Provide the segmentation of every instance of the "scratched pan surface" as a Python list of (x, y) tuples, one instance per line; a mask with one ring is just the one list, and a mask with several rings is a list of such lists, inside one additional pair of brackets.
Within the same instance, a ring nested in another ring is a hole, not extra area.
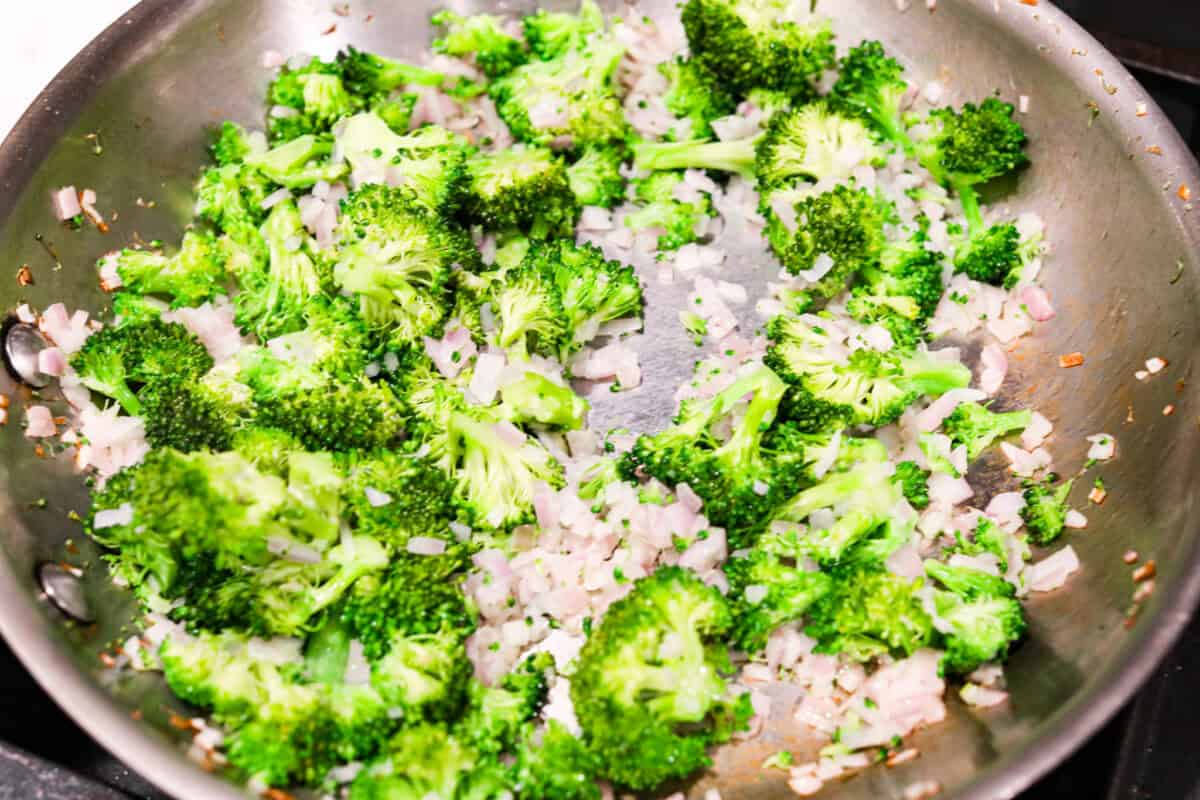
[[(1031, 634), (1009, 664), (1010, 704), (975, 714), (950, 697), (947, 722), (911, 737), (922, 757), (893, 769), (875, 768), (823, 792), (839, 798), (896, 798), (914, 780), (937, 780), (949, 796), (990, 800), (1014, 795), (1066, 756), (1121, 706), (1167, 649), (1200, 597), (1200, 545), (1196, 538), (1200, 466), (1195, 387), (1199, 226), (1179, 186), (1200, 187), (1196, 164), (1154, 103), (1118, 63), (1058, 10), (1009, 0), (942, 0), (932, 15), (919, 3), (904, 14), (886, 0), (838, 0), (841, 38), (878, 37), (909, 62), (918, 80), (943, 79), (956, 102), (998, 90), (1008, 99), (1029, 95), (1032, 167), (1003, 201), (1015, 210), (1035, 209), (1047, 219), (1056, 251), (1044, 277), (1060, 313), (1012, 353), (1008, 401), (1042, 408), (1058, 423), (1052, 445), (1059, 465), (1081, 464), (1085, 435), (1105, 430), (1118, 436), (1118, 459), (1102, 469), (1111, 494), (1106, 506), (1089, 509), (1090, 526), (1071, 538), (1085, 565), (1064, 590), (1031, 599)], [(350, 17), (333, 17), (330, 3), (313, 0), (147, 0), (99, 37), (45, 90), (0, 150), (0, 309), (60, 301), (98, 311), (105, 306), (91, 267), (99, 254), (136, 236), (176, 240), (189, 215), (191, 182), (204, 157), (204, 127), (227, 117), (256, 124), (268, 75), (259, 65), (262, 50), (330, 54), (346, 43), (415, 59), (427, 43), (429, 1), (351, 3)], [(64, 514), (86, 507), (86, 493), (67, 456), (39, 458), (21, 434), (16, 407), (0, 441), (0, 629), (23, 661), (68, 713), (120, 758), (170, 792), (188, 800), (243, 797), (242, 791), (193, 765), (167, 719), (175, 705), (154, 675), (105, 679), (96, 654), (127, 629), (134, 605), (93, 566), (84, 586), (100, 621), (91, 629), (68, 628), (34, 588), (34, 565), (61, 556), (70, 537), (93, 563), (95, 552)], [(641, 389), (596, 400), (594, 424), (654, 428), (670, 416), (672, 391), (698, 354), (674, 318), (686, 288), (648, 281), (647, 335), (638, 343), (646, 377)], [(727, 799), (789, 797), (782, 773), (759, 770), (762, 757), (784, 746), (810, 753), (816, 745), (781, 714), (758, 740), (719, 751), (714, 770), (687, 788), (693, 798), (716, 786)], [(65, 232), (52, 221), (49, 190), (68, 183), (97, 189), (103, 209), (121, 212), (110, 234)], [(1120, 555), (1130, 547), (1159, 562), (1157, 589), (1131, 628), (1124, 626), (1133, 587)], [(755, 295), (771, 275), (755, 253), (734, 252), (725, 270)], [(1154, 354), (1170, 360), (1169, 373), (1139, 384), (1132, 373)], [(1087, 354), (1084, 368), (1061, 370), (1056, 355), (1077, 350)], [(31, 265), (36, 283), (21, 288), (11, 276), (22, 262)], [(52, 239), (62, 262), (58, 271), (34, 235)], [(98, 158), (85, 134), (99, 130), (105, 152)], [(5, 374), (0, 391), (19, 399), (19, 390)], [(986, 470), (972, 477), (985, 487), (997, 477)], [(134, 204), (137, 197), (155, 200), (153, 209)]]

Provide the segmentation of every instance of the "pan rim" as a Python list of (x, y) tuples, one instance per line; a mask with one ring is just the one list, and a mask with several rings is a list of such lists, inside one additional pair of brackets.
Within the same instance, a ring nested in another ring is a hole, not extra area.
[[(1041, 733), (976, 774), (968, 784), (945, 796), (965, 800), (991, 800), (1016, 796), (1078, 749), (1126, 704), (1168, 653), (1200, 605), (1200, 523), (1192, 526), (1179, 575), (1173, 585), (1160, 587), (1124, 647), (1102, 674), (1072, 698), (1069, 704), (1042, 723)], [(133, 719), (58, 646), (53, 626), (23, 586), (7, 556), (0, 559), (0, 633), (31, 675), (68, 715), (102, 746), (163, 790), (186, 797), (234, 800), (246, 796), (237, 787), (204, 771), (153, 729)], [(136, 45), (186, 19), (206, 4), (204, 0), (143, 0), (100, 33), (54, 77), (18, 120), (0, 147), (0, 222), (7, 219), (25, 187), (45, 156), (85, 105), (92, 88), (135, 58)], [(993, 0), (959, 0), (995, 20), (994, 24), (1034, 38), (1034, 23), (1057, 28), (1060, 41), (1069, 41), (1091, 54), (1085, 65), (1047, 55), (1047, 62), (1081, 85), (1097, 67), (1110, 83), (1141, 88), (1129, 71), (1102, 45), (1056, 6), (1043, 2), (1036, 7), (1040, 24), (1012, 14), (994, 14)], [(1163, 172), (1192, 185), (1200, 185), (1200, 167), (1174, 126), (1164, 124), (1156, 134), (1165, 154)], [(1173, 220), (1193, 242), (1200, 241), (1200, 221), (1188, 220), (1173, 206)], [(1150, 95), (1142, 89), (1146, 111), (1160, 121), (1166, 117)], [(1134, 133), (1127, 114), (1107, 121), (1120, 133)]]

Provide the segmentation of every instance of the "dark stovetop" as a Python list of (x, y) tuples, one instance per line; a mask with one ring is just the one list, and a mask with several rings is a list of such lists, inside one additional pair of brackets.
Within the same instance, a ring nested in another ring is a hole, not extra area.
[[(1091, 800), (1200, 800), (1200, 760), (1194, 747), (1200, 739), (1200, 723), (1192, 710), (1200, 672), (1200, 621), (1198, 617), (1150, 682), (1121, 713), (1067, 761), (1023, 795), (1019, 800), (1057, 800), (1082, 797)], [(38, 686), (0, 640), (0, 800), (171, 800), (110, 755), (77, 727)], [(1200, 152), (1200, 2), (1188, 0), (1059, 0), (1060, 7), (1074, 15), (1126, 63), (1166, 112), (1195, 151)]]

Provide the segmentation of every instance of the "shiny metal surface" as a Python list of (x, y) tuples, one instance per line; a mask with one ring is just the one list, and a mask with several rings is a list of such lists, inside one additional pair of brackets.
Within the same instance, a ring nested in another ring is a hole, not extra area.
[(38, 582), (43, 594), (49, 602), (70, 620), (90, 625), (95, 619), (78, 574), (57, 562), (44, 562), (38, 566), (36, 573)]
[(0, 334), (3, 338), (3, 356), (6, 367), (25, 383), (35, 388), (45, 387), (53, 381), (52, 377), (41, 372), (38, 367), (38, 354), (47, 347), (48, 343), (37, 328), (29, 324), (11, 321), (0, 329)]
[[(1194, 376), (1200, 330), (1200, 226), (1185, 197), (1200, 188), (1197, 166), (1167, 121), (1127, 72), (1093, 40), (1046, 2), (1033, 7), (1011, 0), (942, 0), (932, 15), (918, 2), (904, 14), (884, 0), (838, 0), (842, 39), (876, 36), (909, 61), (918, 80), (941, 79), (955, 101), (998, 91), (1008, 99), (1028, 94), (1032, 166), (1002, 203), (1015, 211), (1034, 209), (1047, 218), (1056, 250), (1044, 278), (1060, 314), (1010, 353), (1009, 403), (1041, 407), (1058, 424), (1051, 445), (1062, 470), (1082, 464), (1086, 435), (1104, 430), (1118, 437), (1118, 459), (1099, 468), (1111, 493), (1104, 507), (1088, 507), (1089, 527), (1070, 539), (1085, 564), (1065, 590), (1031, 598), (1031, 634), (1008, 667), (1011, 704), (972, 712), (950, 697), (948, 721), (911, 737), (922, 756), (894, 769), (874, 768), (823, 793), (840, 798), (896, 798), (915, 780), (936, 780), (950, 797), (992, 800), (1013, 796), (1067, 755), (1121, 706), (1168, 648), (1200, 598), (1200, 492)], [(189, 215), (191, 180), (204, 158), (204, 127), (227, 117), (254, 124), (269, 75), (258, 65), (262, 51), (331, 53), (348, 42), (397, 56), (417, 57), (427, 42), (429, 0), (401, 3), (355, 1), (348, 17), (336, 16), (319, 0), (147, 0), (93, 43), (58, 77), (0, 149), (0, 255), (7, 264), (31, 263), (36, 284), (0, 283), (0, 308), (61, 301), (98, 311), (106, 306), (92, 267), (98, 255), (135, 237), (176, 240)], [(65, 514), (85, 509), (86, 493), (68, 455), (38, 458), (16, 423), (0, 431), (0, 631), (43, 685), (79, 723), (138, 771), (183, 799), (237, 798), (243, 793), (190, 763), (166, 718), (175, 706), (155, 676), (104, 677), (96, 654), (127, 635), (133, 602), (106, 579), (94, 548)], [(698, 354), (663, 301), (683, 296), (687, 285), (663, 287), (651, 280), (647, 333), (641, 347), (647, 383), (635, 393), (598, 400), (595, 421), (653, 428), (671, 413), (670, 393)], [(694, 798), (716, 785), (726, 798), (790, 798), (782, 772), (759, 770), (760, 759), (784, 745), (810, 753), (813, 746), (782, 714), (759, 739), (720, 751), (714, 770), (688, 789)], [(94, 626), (67, 625), (39, 596), (34, 565), (63, 558), (66, 539), (75, 541), (74, 563), (90, 563), (81, 584), (99, 620)], [(49, 191), (67, 183), (96, 188), (101, 212), (119, 212), (111, 233), (65, 231), (53, 221)], [(1120, 555), (1131, 548), (1158, 562), (1157, 588), (1132, 626), (1125, 626), (1134, 586)], [(754, 294), (770, 276), (745, 254), (734, 254), (726, 270)], [(1152, 355), (1171, 362), (1165, 373), (1140, 383), (1132, 375)], [(1057, 355), (1078, 350), (1088, 359), (1081, 369), (1060, 370)], [(66, 268), (55, 272), (36, 235), (51, 238)], [(19, 419), (20, 390), (4, 375), (0, 383)], [(978, 486), (994, 485), (1003, 477), (999, 465), (973, 476)], [(97, 158), (85, 134), (102, 133), (105, 153)]]

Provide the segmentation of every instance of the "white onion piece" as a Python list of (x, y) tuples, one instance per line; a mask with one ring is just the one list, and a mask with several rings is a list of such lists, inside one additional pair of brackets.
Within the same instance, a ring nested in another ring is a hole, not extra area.
[(446, 541), (432, 537), (414, 536), (409, 539), (406, 545), (406, 550), (410, 553), (417, 555), (433, 556), (444, 554), (446, 547)]
[(31, 405), (26, 410), (26, 420), (25, 437), (30, 438), (44, 438), (53, 436), (58, 432), (50, 409), (42, 405)]
[(115, 508), (102, 510), (95, 513), (93, 521), (93, 528), (103, 529), (120, 525), (126, 525), (132, 522), (134, 510), (131, 504), (127, 502)]
[(74, 186), (65, 186), (53, 192), (52, 199), (56, 218), (60, 221), (69, 220), (82, 214), (82, 210), (77, 192)]
[(988, 344), (982, 348), (980, 360), (981, 368), (979, 379), (980, 389), (989, 395), (994, 395), (1002, 385), (1008, 369), (1008, 359), (1003, 349), (998, 344)]
[(1028, 587), (1030, 591), (1044, 592), (1051, 591), (1062, 586), (1070, 575), (1079, 569), (1080, 563), (1076, 553), (1071, 546), (1067, 545), (1053, 554), (1036, 563), (1029, 565), (1026, 569), (1024, 575)]
[(919, 431), (930, 432), (936, 430), (945, 418), (951, 414), (960, 404), (970, 402), (977, 402), (988, 397), (984, 392), (976, 389), (954, 389), (944, 394), (935, 400), (925, 409), (917, 415), (916, 423)]
[(1086, 437), (1086, 440), (1092, 443), (1086, 455), (1087, 458), (1099, 461), (1105, 461), (1114, 457), (1116, 448), (1116, 444), (1115, 437), (1109, 434), (1104, 433), (1100, 433)]
[(1020, 301), (1024, 304), (1032, 318), (1040, 323), (1054, 318), (1056, 313), (1045, 290), (1038, 286), (1031, 285), (1024, 288), (1020, 293)]

